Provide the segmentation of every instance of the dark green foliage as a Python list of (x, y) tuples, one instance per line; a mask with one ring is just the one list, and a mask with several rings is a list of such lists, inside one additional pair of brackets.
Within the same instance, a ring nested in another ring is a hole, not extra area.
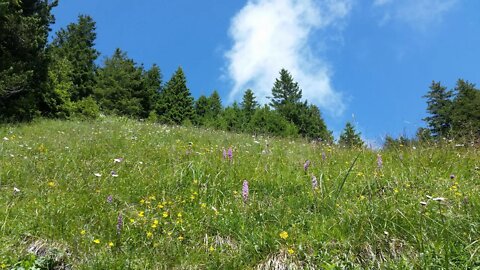
[(100, 108), (95, 100), (92, 96), (83, 99), (76, 102), (74, 106), (74, 110), (73, 114), (76, 118), (85, 119), (93, 119), (97, 118), (100, 114)]
[(175, 73), (165, 86), (160, 95), (158, 110), (158, 114), (160, 115), (160, 119), (163, 123), (176, 124), (182, 124), (185, 120), (192, 121), (194, 117), (193, 99), (186, 84), (186, 78), (182, 69), (179, 67)]
[(44, 108), (40, 101), (45, 90), (48, 78), (48, 59), (45, 50), (50, 23), (54, 22), (50, 11), (57, 5), (57, 1), (30, 0), (26, 1), (10, 1), (2, 0), (1, 4), (0, 21), (0, 118), (6, 120), (30, 120)]
[(304, 135), (305, 137), (330, 143), (333, 142), (333, 137), (332, 132), (328, 130), (321, 115), (319, 108), (315, 105), (311, 104), (307, 106), (306, 101), (301, 107), (300, 105), (301, 111), (300, 119), (301, 125), (300, 130), (300, 134)]
[(99, 70), (98, 75), (98, 83), (95, 95), (102, 110), (107, 113), (136, 117), (140, 117), (149, 113), (144, 110), (142, 104), (148, 91), (145, 86), (142, 67), (137, 67), (134, 61), (128, 58), (126, 54), (117, 48), (112, 57), (105, 60), (104, 67)]
[(266, 105), (261, 108), (257, 109), (251, 120), (251, 130), (255, 133), (267, 134), (279, 136), (294, 136), (298, 133), (298, 129), (275, 110), (272, 110)]
[(345, 128), (341, 134), (338, 143), (342, 146), (351, 148), (352, 147), (362, 147), (364, 143), (363, 142), (360, 136), (362, 134), (358, 132), (356, 132), (354, 126), (349, 122), (348, 121), (345, 127)]
[(95, 83), (95, 76), (96, 68), (95, 61), (99, 55), (98, 51), (94, 48), (96, 36), (95, 32), (96, 28), (95, 23), (90, 16), (80, 15), (78, 18), (78, 22), (69, 24), (66, 29), (62, 29), (58, 31), (50, 46), (49, 51), (52, 58), (57, 59), (65, 59), (69, 61), (72, 67), (72, 71), (68, 78), (72, 81), (72, 86), (69, 90), (72, 101), (78, 101), (93, 94)]
[(450, 91), (439, 82), (433, 81), (430, 87), (430, 91), (423, 97), (427, 99), (427, 112), (431, 115), (423, 119), (428, 123), (430, 128), (432, 135), (437, 138), (444, 137), (448, 137), (451, 130), (451, 117), (452, 101), (451, 99), (453, 95), (452, 91)]
[(195, 115), (196, 115), (195, 119), (195, 123), (198, 125), (204, 125), (205, 123), (205, 119), (209, 110), (209, 99), (205, 96), (203, 95), (198, 98), (194, 105)]
[(218, 119), (217, 124), (218, 122), (218, 127), (222, 128), (223, 130), (232, 131), (244, 131), (246, 130), (242, 130), (242, 112), (237, 102), (233, 102), (232, 106), (227, 107), (222, 113), (222, 114)]
[(48, 77), (48, 90), (43, 93), (42, 99), (45, 106), (45, 114), (52, 117), (67, 118), (72, 114), (75, 105), (71, 100), (70, 92), (73, 86), (73, 83), (70, 77), (73, 72), (73, 69), (70, 61), (65, 58), (52, 58), (49, 66)]
[(455, 97), (453, 101), (451, 112), (453, 134), (458, 138), (463, 138), (469, 140), (480, 139), (480, 90), (475, 88), (475, 85), (466, 81), (459, 79), (455, 88)]
[(213, 118), (214, 118), (218, 117), (221, 113), (223, 108), (222, 106), (221, 99), (217, 91), (215, 89), (208, 99), (209, 111), (210, 116)]
[(157, 104), (158, 104), (161, 90), (162, 79), (162, 75), (159, 67), (154, 64), (151, 69), (143, 73), (144, 87), (144, 91), (140, 92), (141, 103), (143, 110), (141, 114), (142, 118), (148, 117), (152, 112), (155, 113)]
[(258, 108), (258, 104), (255, 97), (253, 92), (251, 89), (247, 89), (244, 94), (242, 101), (240, 105), (242, 109), (245, 118), (245, 122), (248, 123), (251, 119), (254, 114), (256, 109)]

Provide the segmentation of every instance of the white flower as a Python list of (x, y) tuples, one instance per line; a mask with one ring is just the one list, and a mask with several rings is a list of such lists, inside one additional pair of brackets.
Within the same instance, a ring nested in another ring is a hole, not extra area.
[(428, 195), (425, 196), (429, 199), (432, 199), (432, 196)]
[(114, 161), (114, 163), (119, 163), (123, 161), (123, 158), (115, 158)]
[(99, 173), (95, 173), (93, 174), (97, 177), (101, 177), (102, 175)]
[(445, 198), (441, 197), (435, 197), (437, 198), (432, 198), (433, 201), (437, 201), (442, 202), (446, 200)]
[(420, 204), (424, 206), (428, 205), (427, 204), (427, 202), (421, 201)]
[(21, 192), (19, 191), (21, 190), (16, 187), (15, 186), (13, 190), (15, 194), (16, 193)]
[(115, 171), (111, 171), (111, 176), (114, 177), (118, 177), (119, 176)]
[(8, 141), (10, 139), (6, 137), (3, 138), (4, 141)]

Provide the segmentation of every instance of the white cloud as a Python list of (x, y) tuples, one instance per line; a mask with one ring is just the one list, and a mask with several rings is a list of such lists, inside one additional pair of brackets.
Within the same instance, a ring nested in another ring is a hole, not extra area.
[(247, 88), (251, 88), (261, 102), (266, 103), (274, 82), (281, 68), (288, 69), (302, 89), (304, 98), (333, 114), (341, 114), (345, 108), (340, 93), (333, 89), (331, 82), (331, 71), (326, 61), (314, 55), (310, 46), (310, 38), (314, 31), (337, 25), (340, 20), (349, 14), (351, 7), (351, 0), (249, 0), (245, 6), (240, 10), (232, 20), (230, 28), (230, 35), (234, 43), (231, 49), (225, 54), (228, 61), (227, 74), (234, 84), (229, 96), (230, 101), (241, 98), (242, 94)]
[(443, 16), (455, 6), (459, 0), (374, 0), (372, 5), (383, 10), (384, 14), (380, 22), (381, 26), (391, 20), (395, 20), (406, 23), (415, 29), (423, 31), (428, 29), (433, 24), (438, 23), (442, 20)]

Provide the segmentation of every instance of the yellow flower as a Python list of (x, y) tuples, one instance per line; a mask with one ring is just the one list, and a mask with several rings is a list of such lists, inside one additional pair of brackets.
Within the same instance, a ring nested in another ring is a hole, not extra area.
[(2, 263), (0, 266), (3, 270), (4, 269), (8, 266), (4, 263)]
[(183, 236), (179, 236), (177, 239), (181, 241), (185, 238)]
[(156, 197), (155, 196), (151, 196), (150, 195), (149, 200), (155, 201), (156, 199)]
[(100, 240), (99, 239), (95, 239), (92, 241), (96, 244), (100, 244)]
[(152, 224), (151, 227), (152, 228), (154, 229), (157, 228), (157, 224)]
[(398, 193), (399, 191), (396, 187), (394, 190), (394, 193)]
[(162, 216), (165, 218), (167, 218), (169, 215), (167, 211), (166, 211), (164, 212), (163, 212)]
[(363, 172), (358, 172), (357, 175), (357, 177), (361, 177), (364, 176)]
[(191, 195), (190, 198), (192, 201), (195, 200), (195, 196), (193, 195)]
[(180, 214), (179, 212), (177, 215), (178, 218), (181, 218), (182, 216), (181, 212)]
[(114, 246), (113, 242), (109, 242), (108, 245), (109, 247), (113, 247)]
[(212, 252), (216, 249), (212, 246), (210, 246), (209, 251)]
[(170, 236), (172, 235), (172, 232), (168, 232), (167, 235)]
[(138, 214), (139, 217), (144, 217), (144, 211), (140, 211)]
[(364, 194), (363, 196), (362, 194), (360, 197), (360, 200), (364, 200), (365, 198)]
[(282, 239), (287, 239), (288, 237), (288, 233), (286, 231), (282, 231), (279, 235)]
[(55, 185), (55, 182), (51, 181), (49, 183), (48, 181), (48, 186), (53, 187), (55, 187), (56, 183)]
[(83, 235), (87, 234), (86, 233), (86, 231), (85, 230), (81, 230), (80, 234)]
[(158, 203), (157, 208), (161, 209), (165, 207), (164, 206), (162, 203)]
[(158, 225), (159, 223), (160, 222), (156, 219), (154, 219), (153, 224)]
[(239, 193), (237, 191), (233, 191), (233, 194), (236, 195)]
[(134, 223), (135, 221), (132, 217), (130, 220), (130, 223)]
[(206, 203), (201, 203), (201, 208), (206, 208), (207, 204), (206, 206)]
[(144, 198), (143, 200), (142, 198), (140, 201), (140, 204), (144, 204), (145, 202)]
[(193, 184), (198, 184), (198, 180), (194, 179), (193, 182)]
[(149, 238), (153, 237), (153, 233), (151, 232), (147, 232), (146, 234), (147, 238)]
[(295, 253), (294, 249), (290, 248), (288, 250), (289, 255), (290, 254), (294, 254)]

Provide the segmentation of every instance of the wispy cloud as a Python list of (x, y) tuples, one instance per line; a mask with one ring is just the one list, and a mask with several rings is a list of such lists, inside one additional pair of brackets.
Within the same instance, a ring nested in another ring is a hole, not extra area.
[(325, 109), (333, 114), (341, 114), (345, 107), (340, 94), (332, 87), (331, 78), (331, 70), (326, 60), (318, 57), (313, 53), (310, 44), (312, 33), (317, 30), (324, 29), (335, 25), (350, 13), (351, 6), (350, 0), (249, 0), (245, 6), (240, 10), (232, 20), (230, 28), (230, 35), (233, 41), (233, 47), (225, 54), (228, 61), (227, 76), (233, 81), (233, 87), (229, 96), (230, 101), (240, 98), (246, 88), (252, 88), (261, 102), (267, 102), (274, 82), (281, 68), (285, 68), (290, 71), (303, 90), (303, 97)]
[(423, 31), (428, 29), (433, 24), (441, 22), (445, 14), (453, 8), (460, 0), (374, 0), (373, 5), (377, 8), (381, 9), (384, 13), (380, 23), (385, 24), (393, 20), (394, 20), (406, 23), (415, 29)]

